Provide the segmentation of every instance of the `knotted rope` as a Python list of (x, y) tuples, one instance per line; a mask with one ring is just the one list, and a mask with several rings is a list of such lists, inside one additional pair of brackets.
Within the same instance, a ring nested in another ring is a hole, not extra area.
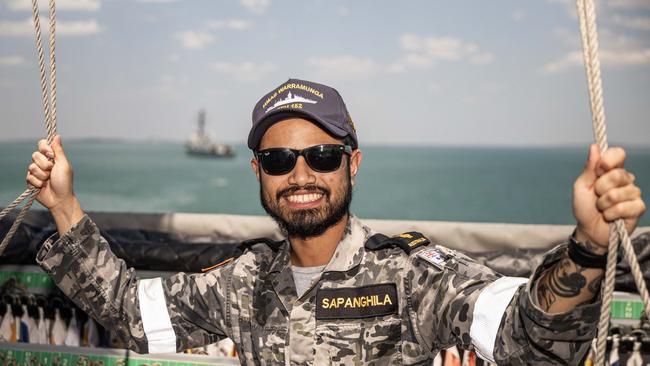
[[(602, 306), (600, 319), (598, 327), (598, 333), (595, 365), (604, 365), (605, 360), (606, 338), (608, 333), (611, 304), (613, 296), (615, 274), (619, 242), (621, 244), (624, 258), (629, 265), (636, 285), (642, 300), (646, 314), (650, 314), (650, 299), (645, 282), (624, 223), (624, 219), (617, 219), (610, 227), (607, 265), (602, 290)], [(587, 78), (592, 118), (592, 123), (595, 139), (602, 155), (608, 148), (599, 57), (594, 0), (576, 0), (583, 50), (583, 55)]]
[[(56, 132), (56, 68), (55, 51), (56, 41), (55, 37), (56, 23), (56, 17), (55, 0), (49, 0), (49, 40), (50, 52), (49, 56), (50, 66), (50, 72), (49, 95), (48, 92), (48, 85), (46, 77), (44, 55), (41, 38), (41, 33), (40, 20), (37, 0), (32, 0), (32, 6), (36, 37), (36, 46), (38, 54), (38, 58), (45, 124), (47, 132), (47, 143), (51, 144)], [(0, 212), (0, 221), (19, 205), (22, 201), (27, 200), (26, 204), (22, 207), (19, 213), (7, 234), (0, 244), (0, 255), (3, 253), (32, 204), (40, 189), (33, 187), (29, 187), (15, 200)]]

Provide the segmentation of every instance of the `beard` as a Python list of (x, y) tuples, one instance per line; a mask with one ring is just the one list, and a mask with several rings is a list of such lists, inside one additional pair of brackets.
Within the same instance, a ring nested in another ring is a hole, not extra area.
[[(345, 186), (337, 190), (334, 201), (329, 189), (315, 185), (311, 185), (302, 187), (288, 187), (277, 192), (275, 199), (271, 199), (270, 195), (264, 195), (263, 182), (260, 182), (260, 198), (261, 204), (265, 211), (273, 218), (285, 235), (292, 237), (298, 237), (304, 239), (321, 235), (328, 229), (340, 221), (348, 213), (352, 198), (352, 188), (349, 165), (346, 170)], [(281, 199), (299, 190), (305, 190), (311, 193), (321, 193), (326, 202), (320, 207), (309, 209), (290, 210), (280, 205)]]

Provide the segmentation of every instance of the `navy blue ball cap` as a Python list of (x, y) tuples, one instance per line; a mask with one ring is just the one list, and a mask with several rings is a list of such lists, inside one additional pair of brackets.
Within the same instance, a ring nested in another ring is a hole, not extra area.
[(338, 91), (331, 87), (325, 85), (298, 79), (291, 79), (272, 90), (259, 100), (253, 109), (252, 118), (252, 126), (248, 138), (248, 146), (252, 151), (257, 149), (264, 134), (269, 127), (277, 122), (291, 118), (300, 117), (311, 121), (317, 124), (332, 135), (342, 138), (349, 136), (353, 139), (355, 146), (358, 146), (355, 126), (351, 119), (344, 102)]

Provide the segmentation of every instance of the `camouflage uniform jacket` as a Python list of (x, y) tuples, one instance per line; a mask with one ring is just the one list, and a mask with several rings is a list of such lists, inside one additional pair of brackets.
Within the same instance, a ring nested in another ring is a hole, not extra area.
[[(587, 349), (594, 335), (599, 303), (583, 305), (568, 313), (549, 315), (542, 311), (531, 298), (531, 281), (521, 278), (504, 277), (460, 254), (440, 246), (421, 245), (410, 251), (391, 245), (371, 250), (364, 245), (373, 232), (352, 215), (344, 236), (329, 263), (301, 297), (297, 297), (290, 264), (290, 245), (286, 240), (276, 247), (261, 243), (253, 245), (242, 255), (229, 263), (202, 274), (179, 273), (167, 278), (138, 279), (123, 261), (114, 256), (93, 222), (87, 216), (60, 239), (55, 236), (46, 240), (36, 259), (66, 294), (81, 308), (109, 329), (119, 333), (136, 352), (174, 352), (211, 343), (228, 336), (236, 343), (241, 363), (248, 365), (397, 365), (430, 364), (432, 357), (441, 349), (454, 345), (475, 349), (481, 357), (503, 365), (576, 364)], [(548, 254), (533, 276), (533, 280), (563, 255), (566, 246), (560, 246)]]

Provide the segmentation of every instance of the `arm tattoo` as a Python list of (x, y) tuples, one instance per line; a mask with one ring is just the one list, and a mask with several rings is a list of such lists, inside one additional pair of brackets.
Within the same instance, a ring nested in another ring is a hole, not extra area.
[(576, 266), (570, 259), (564, 258), (548, 271), (538, 286), (538, 300), (541, 307), (548, 310), (552, 304), (556, 302), (558, 297), (569, 298), (578, 296), (587, 285), (587, 281), (582, 273), (584, 270), (581, 266)]
[(581, 273), (581, 271), (575, 272), (570, 268), (572, 263), (569, 259), (563, 259), (554, 269), (550, 274), (548, 281), (550, 288), (550, 290), (560, 297), (575, 297), (580, 293), (581, 289), (585, 287), (586, 283), (586, 279)]
[(540, 306), (544, 309), (549, 309), (552, 304), (556, 301), (557, 297), (550, 290), (546, 283), (540, 283), (538, 286), (538, 301)]
[(600, 290), (603, 277), (604, 277), (604, 273), (598, 276), (591, 281), (588, 286), (588, 290), (593, 294), (597, 294)]

